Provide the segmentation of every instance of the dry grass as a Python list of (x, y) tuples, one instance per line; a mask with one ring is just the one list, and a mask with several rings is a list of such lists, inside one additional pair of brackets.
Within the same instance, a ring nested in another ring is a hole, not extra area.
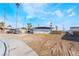
[[(34, 51), (35, 50), (40, 56), (43, 55), (43, 56), (52, 56), (53, 55), (53, 56), (73, 56), (73, 55), (79, 55), (79, 50), (76, 50), (79, 49), (78, 46), (76, 47), (76, 44), (74, 44), (75, 42), (71, 42), (71, 41), (65, 41), (65, 40), (61, 40), (61, 37), (62, 35), (59, 34), (50, 34), (50, 35), (47, 35), (47, 34), (34, 34), (34, 35), (28, 35), (28, 37), (26, 37), (26, 35), (25, 36), (21, 36), (26, 39), (23, 39), (27, 43), (27, 41), (30, 42), (28, 44), (30, 47), (32, 47)], [(27, 40), (27, 38), (29, 39)], [(26, 38), (25, 38), (26, 37)]]
[[(21, 40), (22, 40), (31, 47), (32, 47), (32, 49), (36, 51), (38, 54), (38, 55), (42, 56), (40, 55), (45, 56), (74, 56), (72, 55), (76, 56), (74, 55), (79, 55), (79, 43), (77, 42), (68, 41), (64, 40), (61, 40), (61, 36), (64, 34), (59, 35), (61, 34), (32, 34), (34, 35), (28, 34), (17, 34), (19, 35), (15, 35), (11, 37), (15, 37)], [(1, 35), (0, 34), (0, 36), (1, 36)], [(8, 35), (7, 34), (7, 36), (8, 36)]]

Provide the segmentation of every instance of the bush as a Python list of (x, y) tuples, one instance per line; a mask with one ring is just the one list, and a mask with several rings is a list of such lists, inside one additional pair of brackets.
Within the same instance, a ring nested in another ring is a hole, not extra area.
[(60, 31), (52, 31), (51, 34), (62, 34), (64, 32)]

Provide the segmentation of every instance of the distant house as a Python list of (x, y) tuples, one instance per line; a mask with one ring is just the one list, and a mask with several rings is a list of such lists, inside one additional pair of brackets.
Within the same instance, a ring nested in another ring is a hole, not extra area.
[(24, 27), (20, 28), (20, 31), (23, 33), (27, 32), (26, 31), (26, 29), (27, 28)]
[(79, 36), (79, 27), (70, 27), (70, 31), (69, 32), (73, 35)]
[(6, 27), (5, 29), (5, 33), (8, 33), (17, 34), (21, 33), (21, 31), (18, 27), (17, 29), (13, 27)]
[(5, 33), (11, 29), (15, 29), (10, 25), (9, 24), (6, 28), (5, 26), (5, 32), (4, 30)]
[(36, 33), (44, 34), (42, 33), (47, 34), (51, 32), (51, 27), (34, 27), (33, 29), (33, 33), (38, 34)]

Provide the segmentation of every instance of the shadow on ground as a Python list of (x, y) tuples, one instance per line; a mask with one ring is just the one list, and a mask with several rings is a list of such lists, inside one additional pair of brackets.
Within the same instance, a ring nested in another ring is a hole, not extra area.
[(62, 36), (62, 38), (60, 39), (65, 40), (74, 41), (79, 42), (79, 36), (76, 36), (71, 34), (67, 32), (66, 33), (66, 34)]

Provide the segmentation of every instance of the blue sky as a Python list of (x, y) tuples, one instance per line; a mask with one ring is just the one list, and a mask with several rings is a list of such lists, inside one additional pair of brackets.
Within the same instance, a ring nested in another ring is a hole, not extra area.
[[(19, 9), (18, 22), (19, 20), (18, 25), (18, 27), (26, 26), (26, 24), (30, 22), (31, 20), (31, 22), (33, 26), (33, 27), (38, 26), (39, 23), (39, 26), (49, 26), (50, 24), (51, 21), (53, 26), (53, 27), (58, 26), (58, 28), (62, 30), (63, 24), (65, 28), (67, 31), (70, 27), (75, 26), (79, 26), (79, 21), (78, 23), (79, 17), (79, 4), (75, 3), (29, 3), (25, 4), (21, 3)], [(10, 24), (11, 25), (14, 27), (15, 27), (16, 19), (16, 7), (15, 3), (7, 3), (3, 4), (5, 3), (0, 3), (0, 22), (3, 21), (4, 17), (4, 8), (6, 8), (6, 26)]]

